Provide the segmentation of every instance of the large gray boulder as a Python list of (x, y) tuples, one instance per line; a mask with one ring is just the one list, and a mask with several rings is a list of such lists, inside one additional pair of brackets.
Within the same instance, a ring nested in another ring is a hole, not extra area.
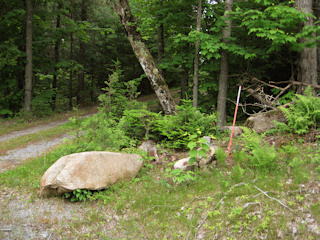
[(87, 152), (77, 153), (65, 156), (56, 161), (44, 174), (40, 182), (40, 189), (39, 196), (58, 195), (78, 189), (98, 190), (107, 188), (107, 187), (120, 181), (128, 181), (135, 177), (141, 169), (143, 165), (143, 162), (140, 155), (123, 153), (117, 153), (99, 151), (95, 152)]

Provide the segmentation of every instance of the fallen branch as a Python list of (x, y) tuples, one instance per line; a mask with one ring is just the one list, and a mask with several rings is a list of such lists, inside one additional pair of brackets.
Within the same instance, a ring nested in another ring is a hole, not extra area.
[(292, 212), (294, 212), (293, 210), (284, 204), (279, 200), (270, 196), (265, 192), (256, 186), (255, 185), (253, 186), (263, 194), (269, 198), (275, 201), (276, 201), (284, 207)]
[(0, 228), (0, 231), (7, 232), (11, 232), (13, 230), (10, 228)]
[(246, 208), (250, 206), (251, 205), (260, 205), (260, 203), (258, 202), (248, 202), (250, 203), (246, 203), (245, 206), (244, 204), (242, 208)]
[(295, 85), (311, 86), (312, 87), (315, 89), (316, 89), (320, 90), (320, 85), (310, 84), (302, 82), (294, 81), (290, 81), (290, 80), (288, 81), (276, 82), (270, 81), (270, 83), (278, 84), (289, 83)]

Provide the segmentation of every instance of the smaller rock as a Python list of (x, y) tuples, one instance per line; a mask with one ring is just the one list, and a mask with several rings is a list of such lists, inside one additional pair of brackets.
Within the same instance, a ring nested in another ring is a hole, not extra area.
[(138, 148), (147, 152), (148, 154), (148, 156), (153, 156), (156, 162), (159, 163), (160, 161), (160, 159), (158, 155), (157, 147), (156, 147), (154, 142), (150, 140), (146, 140), (148, 141), (144, 141)]
[(190, 167), (189, 161), (190, 157), (182, 159), (181, 159), (177, 161), (174, 165), (174, 169), (176, 169), (187, 170), (188, 168), (189, 167)]
[[(218, 148), (215, 146), (210, 146), (210, 149), (206, 155), (206, 157), (202, 157), (197, 159), (197, 161), (198, 162), (200, 167), (202, 167), (210, 164), (214, 160), (215, 150)], [(178, 160), (174, 165), (174, 169), (190, 170), (189, 169), (193, 166), (197, 166), (197, 163), (196, 163), (195, 163), (191, 166), (189, 163), (189, 161), (190, 157), (189, 157)], [(200, 150), (199, 148), (198, 150)]]
[[(243, 132), (242, 128), (238, 126), (236, 126), (234, 127), (233, 136), (238, 136), (242, 134)], [(231, 132), (232, 130), (232, 126), (224, 126), (220, 129), (223, 131), (227, 131), (227, 130)]]

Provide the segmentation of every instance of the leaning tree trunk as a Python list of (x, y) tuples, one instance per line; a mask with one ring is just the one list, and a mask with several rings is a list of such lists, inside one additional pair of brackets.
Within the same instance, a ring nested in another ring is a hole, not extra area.
[[(222, 49), (221, 54), (220, 64), (219, 85), (218, 93), (217, 110), (219, 113), (219, 118), (218, 125), (220, 126), (224, 126), (226, 122), (226, 103), (228, 87), (228, 55), (227, 51)], [(227, 18), (229, 18), (227, 11), (228, 12), (232, 10), (233, 0), (226, 0), (225, 3), (226, 20), (225, 21), (226, 26), (224, 28), (222, 34), (224, 44), (228, 44), (228, 40), (231, 36), (231, 21)]]
[(136, 28), (136, 23), (132, 14), (127, 0), (116, 0), (114, 7), (114, 9), (119, 16), (133, 50), (142, 67), (150, 82), (152, 87), (156, 94), (164, 111), (165, 114), (174, 114), (175, 110), (175, 103), (167, 84), (164, 79), (159, 70), (149, 50), (143, 41), (141, 35)]
[[(198, 105), (198, 95), (199, 77), (199, 55), (200, 39), (199, 39), (195, 46), (195, 51), (194, 66), (194, 70), (193, 89), (193, 107), (197, 107)], [(201, 30), (202, 10), (202, 0), (199, 0), (198, 2), (196, 26), (196, 29), (199, 33)]]
[(32, 0), (26, 0), (26, 51), (26, 55), (27, 61), (25, 69), (25, 88), (24, 107), (24, 111), (26, 112), (30, 112), (31, 110), (32, 90), (32, 44), (33, 24), (33, 11)]
[[(298, 70), (297, 81), (312, 85), (317, 85), (317, 47), (311, 48), (304, 47), (300, 53), (298, 65)], [(307, 13), (312, 13), (312, 0), (296, 0), (295, 3), (296, 8), (301, 11)], [(302, 27), (307, 26), (314, 26), (314, 20), (312, 17), (308, 17), (305, 22), (304, 22)], [(305, 87), (304, 85), (300, 85), (297, 91), (297, 93), (301, 93), (304, 91)], [(301, 41), (302, 43), (307, 41), (306, 39), (302, 39)]]

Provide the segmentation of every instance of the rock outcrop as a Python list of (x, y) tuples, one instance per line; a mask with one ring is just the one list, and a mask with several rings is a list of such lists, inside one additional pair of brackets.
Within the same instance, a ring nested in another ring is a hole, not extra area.
[(283, 112), (279, 109), (275, 109), (270, 111), (256, 114), (252, 116), (247, 119), (244, 125), (247, 127), (252, 129), (259, 133), (265, 132), (275, 127), (274, 122), (275, 121), (282, 122), (286, 122), (286, 119)]
[(40, 182), (40, 189), (39, 196), (58, 195), (78, 189), (98, 190), (107, 188), (107, 187), (120, 181), (128, 181), (135, 177), (141, 169), (143, 165), (143, 161), (141, 160), (141, 156), (134, 154), (103, 152), (86, 152), (71, 154), (63, 157), (56, 161), (44, 174)]

